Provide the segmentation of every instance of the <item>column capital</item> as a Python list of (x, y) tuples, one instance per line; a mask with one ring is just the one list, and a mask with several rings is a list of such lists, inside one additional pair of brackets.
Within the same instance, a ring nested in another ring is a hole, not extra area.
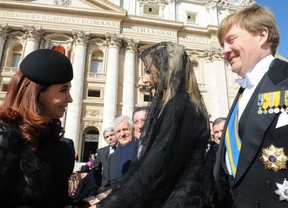
[(25, 32), (25, 33), (23, 37), (23, 39), (31, 40), (34, 41), (39, 42), (42, 37), (43, 37), (44, 31), (41, 26), (37, 27), (24, 25), (23, 28), (23, 29)]
[(122, 39), (124, 40), (125, 50), (125, 52), (130, 52), (134, 53), (138, 52), (138, 48), (139, 40), (130, 39), (126, 38)]
[(207, 60), (205, 61), (210, 61), (212, 62), (216, 60), (223, 60), (222, 48), (215, 48), (213, 46), (210, 50), (206, 49), (203, 54), (203, 58)]
[(206, 3), (206, 9), (209, 13), (211, 11), (209, 10), (214, 10), (216, 8), (217, 4), (217, 1), (219, 0), (208, 0)]
[(78, 45), (80, 44), (81, 45), (87, 46), (88, 43), (90, 38), (91, 38), (91, 34), (90, 31), (74, 30), (73, 29), (72, 33), (74, 37), (75, 44)]
[(7, 38), (7, 34), (9, 33), (11, 29), (9, 28), (7, 23), (5, 24), (1, 24), (0, 27), (0, 37), (5, 40)]
[(118, 35), (114, 33), (115, 34), (107, 33), (106, 34), (106, 42), (109, 46), (109, 48), (111, 47), (120, 48), (122, 46), (123, 42), (123, 40), (122, 35)]

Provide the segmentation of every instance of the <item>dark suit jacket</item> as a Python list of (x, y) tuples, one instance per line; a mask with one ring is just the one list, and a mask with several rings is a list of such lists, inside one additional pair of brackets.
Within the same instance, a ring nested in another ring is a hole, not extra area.
[(109, 178), (108, 173), (109, 155), (110, 146), (106, 146), (106, 147), (101, 148), (97, 150), (97, 156), (95, 160), (94, 167), (97, 171), (101, 172), (101, 164), (103, 169), (102, 178), (102, 184), (101, 182), (102, 188), (108, 183)]
[(117, 148), (114, 153), (113, 153), (109, 156), (108, 169), (108, 177), (106, 185), (105, 183), (105, 188), (108, 189), (111, 187), (112, 183), (112, 179), (114, 174), (117, 161), (117, 158), (120, 152), (121, 146), (121, 144), (119, 143)]
[[(288, 179), (288, 169), (282, 169), (276, 172), (270, 169), (266, 168), (260, 158), (263, 154), (263, 149), (273, 145), (278, 148), (283, 148), (285, 155), (288, 155), (288, 125), (276, 128), (277, 121), (281, 112), (270, 114), (258, 114), (258, 94), (267, 92), (281, 91), (281, 103), (283, 103), (285, 92), (288, 88), (288, 63), (287, 63), (276, 58), (271, 64), (269, 69), (256, 88), (245, 109), (239, 121), (239, 133), (242, 140), (242, 147), (239, 159), (236, 178), (229, 176), (225, 161), (225, 155), (226, 151), (224, 139), (222, 137), (217, 156), (214, 172), (219, 200), (225, 208), (233, 207), (233, 200), (237, 208), (257, 207), (266, 208), (273, 208), (271, 207), (283, 208), (288, 206), (287, 201), (279, 201), (279, 196), (273, 192), (278, 189), (276, 183), (283, 184), (284, 178)], [(229, 121), (235, 102), (235, 100), (228, 115), (227, 121), (224, 127), (224, 133), (226, 130), (228, 121)], [(229, 189), (231, 190), (232, 198), (229, 195)], [(239, 92), (235, 99), (238, 100)]]
[(118, 178), (119, 178), (128, 171), (130, 165), (133, 158), (135, 154), (136, 148), (138, 148), (138, 140), (135, 140), (122, 147), (118, 147), (119, 150), (118, 153), (116, 160), (117, 160), (115, 166), (114, 172), (112, 174), (111, 182), (112, 184), (116, 182)]

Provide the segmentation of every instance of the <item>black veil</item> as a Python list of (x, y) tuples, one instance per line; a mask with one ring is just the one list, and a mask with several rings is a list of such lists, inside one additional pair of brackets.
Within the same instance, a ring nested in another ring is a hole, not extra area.
[[(187, 55), (183, 46), (172, 42), (161, 42), (143, 51), (140, 57), (148, 71), (150, 66), (148, 66), (146, 60), (148, 56), (152, 64), (160, 70), (156, 75), (151, 73), (153, 80), (157, 75), (159, 80), (156, 86), (155, 93), (151, 100), (148, 112), (140, 139), (141, 145), (137, 155), (131, 163), (129, 171), (125, 174), (113, 185), (111, 193), (96, 206), (98, 207), (112, 208), (123, 207), (127, 208), (131, 207), (135, 208), (140, 207), (146, 208), (159, 207), (200, 207), (199, 202), (201, 196), (200, 192), (201, 188), (201, 175), (200, 170), (204, 159), (205, 151), (209, 136), (209, 127), (208, 116), (205, 105), (199, 90), (190, 59)], [(174, 193), (176, 200), (166, 200)], [(182, 194), (184, 185), (191, 188), (183, 191), (186, 193)], [(193, 131), (187, 132), (191, 124)], [(192, 145), (191, 149), (187, 149), (188, 145)], [(178, 201), (177, 197), (181, 197)]]

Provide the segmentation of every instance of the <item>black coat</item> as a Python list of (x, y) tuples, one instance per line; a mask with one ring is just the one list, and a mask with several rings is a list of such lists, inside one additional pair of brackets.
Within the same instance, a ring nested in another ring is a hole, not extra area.
[(74, 202), (78, 202), (83, 200), (83, 199), (91, 196), (95, 196), (97, 191), (98, 187), (96, 183), (95, 178), (92, 171), (90, 171), (79, 183), (74, 195), (70, 197), (72, 198)]
[(33, 152), (26, 147), (16, 130), (5, 124), (1, 123), (0, 126), (0, 178), (0, 203), (1, 208), (10, 207), (26, 206), (37, 207), (56, 207), (62, 208), (67, 205), (71, 204), (71, 200), (68, 194), (68, 179), (72, 173), (74, 166), (74, 158), (75, 154), (73, 141), (69, 139), (54, 139), (48, 135), (47, 137), (42, 139), (39, 145), (37, 152)]

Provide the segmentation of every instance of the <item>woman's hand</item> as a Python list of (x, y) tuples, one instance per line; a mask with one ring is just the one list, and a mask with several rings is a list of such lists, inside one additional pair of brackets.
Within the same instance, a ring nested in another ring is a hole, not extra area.
[(89, 197), (88, 197), (84, 199), (82, 199), (91, 205), (94, 205), (101, 200), (97, 199), (95, 196), (91, 196)]

